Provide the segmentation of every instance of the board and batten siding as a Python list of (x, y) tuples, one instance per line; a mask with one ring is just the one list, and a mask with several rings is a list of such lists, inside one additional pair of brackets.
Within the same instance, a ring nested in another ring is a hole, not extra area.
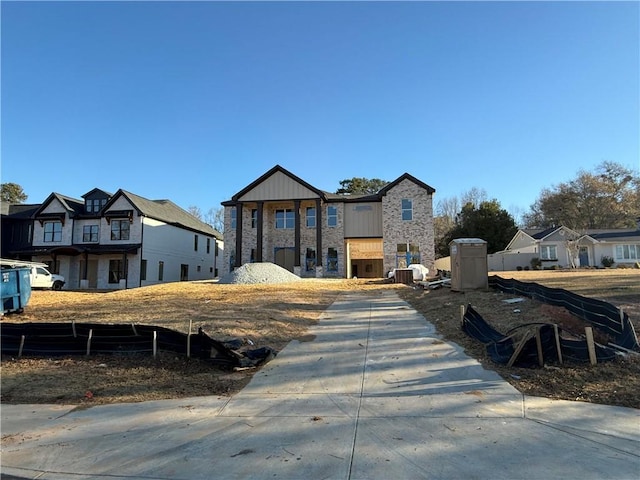
[(382, 218), (382, 204), (379, 202), (366, 202), (361, 203), (344, 203), (344, 232), (345, 238), (356, 238), (379, 237), (383, 237)]
[(281, 172), (276, 172), (255, 187), (237, 199), (242, 202), (282, 200), (305, 199), (319, 198), (317, 194)]

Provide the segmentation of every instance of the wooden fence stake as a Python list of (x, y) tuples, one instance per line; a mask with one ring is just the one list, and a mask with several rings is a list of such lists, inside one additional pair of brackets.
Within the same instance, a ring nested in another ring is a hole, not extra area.
[(21, 358), (23, 350), (25, 339), (25, 335), (22, 335), (19, 347), (18, 358)]
[(155, 358), (157, 354), (157, 331), (154, 330), (153, 333), (153, 357)]
[(541, 325), (537, 326), (535, 332), (535, 336), (537, 352), (538, 362), (540, 367), (543, 367), (544, 365), (543, 351), (542, 346), (540, 330), (541, 332)]
[(507, 367), (512, 367), (523, 348), (526, 343), (530, 337), (530, 332), (526, 331), (524, 335), (520, 342), (518, 344), (507, 364)]
[(595, 366), (597, 363), (597, 359), (594, 340), (592, 327), (588, 326), (585, 329), (586, 340), (588, 349), (590, 364)]
[(465, 305), (460, 305), (460, 321), (462, 326), (464, 323), (464, 317), (466, 308)]
[(132, 328), (135, 336), (138, 336), (138, 333), (134, 323), (131, 323)]
[(192, 319), (190, 319), (189, 322), (189, 328), (187, 336), (187, 358), (190, 358), (191, 350), (190, 342), (191, 338), (192, 326)]
[(90, 329), (87, 341), (87, 348), (86, 355), (89, 356), (90, 354), (91, 344), (93, 333), (93, 329)]
[(553, 325), (554, 329), (554, 334), (558, 359), (560, 365), (563, 365), (563, 361), (561, 345), (558, 326), (559, 325), (555, 324)]

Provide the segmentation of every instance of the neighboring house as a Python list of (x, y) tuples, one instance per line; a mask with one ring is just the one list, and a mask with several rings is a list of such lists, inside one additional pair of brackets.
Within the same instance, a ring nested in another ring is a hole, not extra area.
[[(124, 289), (166, 282), (213, 279), (217, 274), (218, 260), (222, 255), (222, 235), (218, 232), (168, 200), (150, 200), (123, 190), (111, 194), (97, 188), (84, 195), (80, 201), (54, 192), (30, 214), (31, 232), (29, 242), (3, 246), (3, 257), (27, 259), (48, 264), (52, 272), (62, 274), (66, 278), (65, 289)], [(4, 230), (5, 225), (10, 225), (10, 215), (3, 219), (3, 239), (8, 232)], [(13, 224), (18, 225), (24, 230), (24, 219), (13, 219)]]
[[(35, 212), (40, 206), (39, 204), (11, 204), (4, 202), (0, 202), (1, 223), (0, 228), (1, 245), (0, 250), (0, 258), (6, 258), (10, 257), (9, 251), (19, 251), (30, 248), (31, 244), (33, 229), (33, 222), (32, 217)], [(16, 258), (22, 260), (30, 260), (30, 257), (24, 258), (14, 256), (10, 258)]]
[(587, 230), (579, 232), (562, 226), (545, 229), (522, 229), (517, 232), (507, 246), (505, 250), (488, 256), (489, 270), (505, 271), (515, 270), (519, 267), (526, 268), (531, 266), (531, 260), (535, 258), (541, 260), (542, 268), (554, 266), (565, 268), (584, 267), (603, 267), (602, 258), (611, 258), (617, 265), (634, 265), (640, 261), (640, 228), (634, 229)]
[(433, 272), (434, 256), (434, 236), (432, 202), (434, 188), (406, 173), (384, 187), (374, 195), (337, 195), (320, 190), (277, 165), (222, 204), (225, 209), (225, 248), (222, 274), (249, 262), (273, 262), (302, 277), (373, 278), (384, 277), (392, 269), (405, 267), (412, 263), (421, 263)]

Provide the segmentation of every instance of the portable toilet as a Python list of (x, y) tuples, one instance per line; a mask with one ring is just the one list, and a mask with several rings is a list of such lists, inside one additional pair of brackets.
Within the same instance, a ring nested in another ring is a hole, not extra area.
[(487, 250), (487, 242), (478, 238), (459, 238), (453, 240), (449, 243), (451, 264), (451, 291), (484, 290), (488, 289), (488, 273)]

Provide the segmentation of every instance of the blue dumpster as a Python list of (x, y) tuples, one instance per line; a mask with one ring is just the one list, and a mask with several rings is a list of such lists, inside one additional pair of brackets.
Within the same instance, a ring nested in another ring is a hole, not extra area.
[(29, 300), (31, 295), (30, 268), (12, 268), (10, 269), (2, 269), (0, 276), (0, 290), (3, 307), (2, 314), (13, 313), (22, 313)]

